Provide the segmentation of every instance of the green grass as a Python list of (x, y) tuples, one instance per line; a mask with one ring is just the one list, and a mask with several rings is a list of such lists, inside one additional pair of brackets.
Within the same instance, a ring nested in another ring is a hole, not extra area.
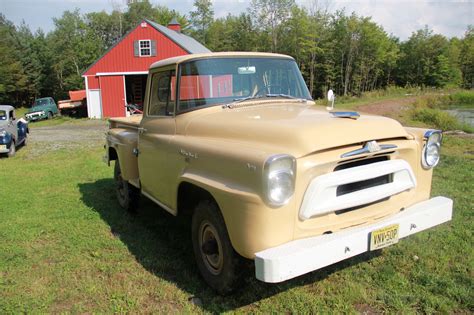
[[(83, 313), (220, 312), (299, 313), (352, 313), (356, 312), (421, 313), (472, 313), (474, 309), (474, 254), (473, 249), (474, 138), (445, 136), (441, 162), (434, 172), (433, 195), (444, 195), (454, 199), (455, 206), (453, 222), (418, 234), (382, 251), (363, 255), (281, 284), (265, 284), (249, 277), (239, 292), (229, 297), (216, 296), (203, 282), (194, 263), (188, 229), (172, 217), (149, 202), (144, 202), (137, 216), (126, 215), (120, 208), (115, 197), (112, 170), (100, 161), (103, 151), (101, 142), (97, 142), (95, 149), (78, 148), (49, 150), (39, 156), (32, 153), (36, 150), (44, 150), (44, 144), (30, 142), (29, 146), (19, 150), (13, 159), (0, 159), (0, 313), (57, 313), (64, 312)], [(196, 306), (188, 301), (193, 297), (201, 298), (203, 306)]]
[(67, 116), (55, 116), (51, 119), (48, 119), (32, 122), (29, 123), (29, 127), (32, 128), (50, 126), (55, 126), (65, 124), (63, 123), (69, 124), (80, 123), (84, 121), (88, 120), (88, 118), (75, 118)]

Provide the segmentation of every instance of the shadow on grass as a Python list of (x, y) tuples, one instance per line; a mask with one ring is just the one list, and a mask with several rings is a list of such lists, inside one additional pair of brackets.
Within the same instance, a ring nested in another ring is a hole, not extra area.
[(278, 284), (267, 284), (256, 280), (253, 276), (253, 267), (249, 267), (248, 275), (239, 291), (230, 296), (224, 297), (218, 295), (206, 285), (200, 277), (199, 272), (194, 262), (189, 226), (174, 217), (143, 196), (137, 215), (128, 214), (120, 208), (116, 200), (113, 179), (102, 179), (95, 182), (79, 184), (82, 200), (87, 206), (98, 212), (103, 220), (110, 226), (111, 232), (123, 242), (143, 267), (156, 276), (174, 283), (192, 297), (199, 297), (203, 303), (200, 307), (209, 312), (224, 312), (248, 305), (294, 287), (307, 285), (322, 280), (331, 274), (347, 267), (367, 260), (379, 255), (378, 252), (367, 253), (303, 276)]

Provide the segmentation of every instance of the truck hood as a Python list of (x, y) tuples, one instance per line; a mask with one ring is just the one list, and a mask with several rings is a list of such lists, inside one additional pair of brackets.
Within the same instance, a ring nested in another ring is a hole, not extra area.
[(199, 137), (214, 138), (221, 138), (239, 142), (250, 142), (265, 150), (291, 154), (297, 158), (321, 150), (374, 140), (394, 138), (410, 138), (410, 136), (402, 126), (396, 120), (378, 116), (362, 115), (357, 119), (335, 117), (323, 108), (313, 105), (282, 103), (284, 104), (259, 105), (213, 110), (193, 118), (188, 123), (185, 130), (186, 135)]
[(38, 105), (40, 106), (35, 106), (30, 108), (27, 113), (31, 113), (43, 111), (47, 111), (48, 107), (48, 105)]

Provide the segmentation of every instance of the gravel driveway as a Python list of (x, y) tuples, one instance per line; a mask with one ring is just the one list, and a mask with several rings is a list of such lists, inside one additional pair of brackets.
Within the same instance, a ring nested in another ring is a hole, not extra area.
[(107, 125), (105, 121), (99, 120), (87, 120), (71, 123), (66, 123), (55, 126), (35, 127), (34, 124), (30, 125), (29, 142), (28, 144), (29, 148), (29, 157), (34, 157), (48, 151), (63, 149), (68, 149), (80, 147), (83, 148), (89, 148), (100, 146), (105, 143), (105, 133), (107, 129)]

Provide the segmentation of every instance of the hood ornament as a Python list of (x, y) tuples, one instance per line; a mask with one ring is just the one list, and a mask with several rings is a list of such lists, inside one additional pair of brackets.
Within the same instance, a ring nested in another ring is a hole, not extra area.
[(351, 157), (353, 156), (365, 154), (374, 153), (385, 150), (392, 149), (396, 149), (397, 147), (396, 145), (390, 144), (378, 144), (377, 141), (373, 140), (374, 141), (370, 141), (366, 142), (363, 148), (347, 152), (341, 155), (341, 158)]

